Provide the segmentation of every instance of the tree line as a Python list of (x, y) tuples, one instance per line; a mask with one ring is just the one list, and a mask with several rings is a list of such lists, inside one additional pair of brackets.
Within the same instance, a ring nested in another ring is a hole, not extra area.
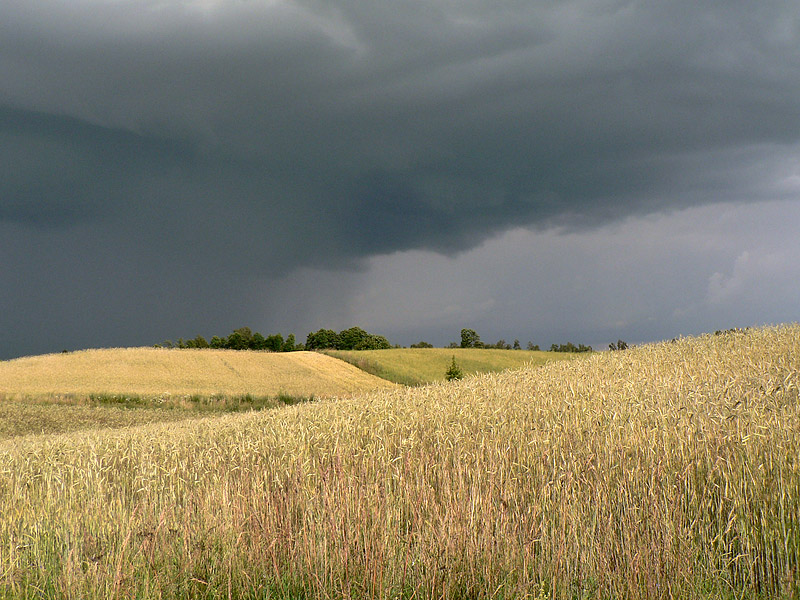
[[(459, 345), (454, 342), (449, 345), (453, 348), (457, 347), (466, 348), (491, 348), (498, 349), (517, 350), (521, 349), (519, 340), (515, 339), (512, 346), (502, 339), (494, 344), (487, 344), (481, 341), (480, 337), (474, 329), (465, 328), (461, 330), (461, 341)], [(552, 344), (550, 348), (550, 352), (593, 352), (592, 347), (582, 344), (576, 345), (571, 342), (564, 344)], [(527, 345), (527, 349), (537, 351), (541, 348), (529, 341)], [(622, 345), (626, 343), (618, 341), (619, 349), (623, 349)]]
[(593, 351), (592, 347), (583, 344), (575, 345), (571, 342), (567, 342), (566, 344), (552, 344), (550, 348), (550, 352), (568, 352), (572, 353), (591, 352)]
[(248, 326), (233, 330), (230, 335), (222, 337), (214, 335), (209, 341), (200, 335), (188, 340), (181, 338), (176, 342), (168, 340), (154, 347), (185, 349), (222, 349), (282, 352), (331, 349), (342, 350), (366, 350), (391, 348), (389, 341), (383, 336), (372, 334), (359, 327), (354, 327), (337, 332), (329, 329), (324, 329), (308, 334), (305, 343), (298, 343), (293, 333), (284, 338), (281, 332), (265, 336), (258, 332), (253, 332)]
[(242, 327), (233, 331), (230, 335), (221, 337), (216, 335), (209, 340), (200, 335), (192, 339), (185, 340), (180, 337), (177, 342), (167, 340), (161, 344), (156, 344), (155, 347), (186, 349), (207, 349), (258, 350), (264, 351), (286, 352), (304, 349), (303, 344), (297, 344), (295, 334), (290, 334), (284, 339), (283, 335), (278, 333), (265, 336), (258, 332), (254, 332), (248, 327)]
[[(520, 350), (521, 346), (519, 340), (515, 339), (512, 344), (507, 343), (503, 338), (493, 344), (483, 342), (480, 338), (476, 331), (472, 329), (465, 328), (461, 330), (461, 339), (460, 344), (453, 342), (448, 346), (451, 348), (474, 348), (493, 349)], [(529, 350), (539, 350), (539, 346), (529, 341), (527, 348)]]
[[(337, 332), (331, 329), (320, 329), (307, 335), (305, 343), (298, 343), (293, 333), (284, 338), (281, 332), (265, 336), (258, 332), (254, 332), (247, 326), (235, 330), (227, 336), (213, 336), (208, 342), (204, 337), (199, 335), (192, 339), (185, 340), (181, 338), (176, 342), (169, 340), (154, 346), (168, 348), (201, 348), (287, 352), (305, 350), (365, 350), (388, 349), (393, 347), (386, 337), (370, 333), (359, 327), (353, 327)], [(517, 338), (511, 344), (502, 339), (493, 344), (482, 342), (476, 330), (465, 328), (461, 330), (461, 343), (451, 342), (450, 348), (472, 348), (520, 350), (521, 346)], [(550, 352), (592, 352), (592, 347), (582, 344), (576, 345), (570, 342), (564, 344), (551, 344)], [(613, 350), (622, 350), (627, 348), (627, 344), (621, 340), (608, 346)], [(411, 348), (432, 348), (433, 344), (423, 341), (411, 345)], [(529, 341), (526, 349), (537, 351), (541, 348)]]

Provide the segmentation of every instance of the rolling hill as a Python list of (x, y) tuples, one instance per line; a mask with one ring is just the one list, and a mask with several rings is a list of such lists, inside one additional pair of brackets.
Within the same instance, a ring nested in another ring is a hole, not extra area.
[(397, 348), (399, 349), (352, 351), (326, 351), (329, 355), (350, 363), (368, 372), (393, 382), (408, 385), (417, 385), (444, 380), (446, 371), (453, 357), (466, 375), (480, 373), (498, 372), (512, 368), (543, 365), (548, 362), (573, 359), (587, 354), (576, 355), (571, 353), (517, 350), (484, 349), (471, 348)]
[(434, 598), (684, 598), (688, 600), (798, 597), (800, 555), (800, 325), (678, 340), (571, 360), (411, 388), (400, 386), (275, 410), (0, 441), (0, 597), (103, 598)]
[(230, 396), (235, 395), (272, 396), (283, 395), (303, 397), (338, 396), (390, 387), (390, 383), (344, 362), (323, 354), (310, 352), (275, 353), (222, 350), (172, 350), (152, 348), (124, 348), (91, 350), (27, 357), (0, 362), (0, 394), (10, 398), (92, 394), (135, 395), (151, 399), (187, 396)]

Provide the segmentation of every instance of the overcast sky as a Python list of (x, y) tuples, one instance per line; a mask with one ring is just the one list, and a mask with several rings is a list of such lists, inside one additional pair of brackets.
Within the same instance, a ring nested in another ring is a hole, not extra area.
[(484, 340), (605, 345), (620, 338), (635, 344), (719, 329), (800, 320), (800, 12), (796, 2), (457, 0), (3, 0), (0, 4), (0, 358), (89, 347), (148, 345), (170, 338), (223, 335), (244, 324), (260, 332), (305, 335), (314, 329), (361, 326), (404, 346), (423, 339), (440, 346), (458, 340), (461, 327), (475, 328)]

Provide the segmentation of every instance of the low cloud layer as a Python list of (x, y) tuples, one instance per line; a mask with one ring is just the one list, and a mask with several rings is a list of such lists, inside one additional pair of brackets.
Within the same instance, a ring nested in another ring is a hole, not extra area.
[[(442, 346), (458, 340), (461, 327), (472, 327), (488, 342), (520, 340), (523, 346), (529, 341), (548, 349), (551, 343), (585, 343), (602, 350), (619, 339), (637, 343), (727, 329), (797, 321), (800, 292), (800, 238), (793, 234), (800, 219), (800, 203), (787, 201), (756, 204), (714, 204), (657, 216), (635, 217), (587, 231), (573, 232), (511, 230), (455, 257), (414, 250), (371, 258), (365, 271), (336, 275), (337, 288), (330, 273), (302, 269), (280, 284), (297, 289), (312, 289), (321, 282), (328, 287), (329, 296), (344, 299), (340, 311), (332, 313), (321, 298), (306, 295), (301, 312), (310, 318), (309, 325), (327, 320), (338, 327), (357, 320), (370, 328), (381, 328), (390, 338), (406, 345), (423, 340)], [(266, 307), (266, 313), (285, 325), (295, 321), (295, 308), (276, 303)]]
[[(418, 249), (456, 256), (510, 229), (585, 233), (624, 219), (711, 204), (797, 200), (800, 189), (800, 49), (796, 6), (783, 2), (713, 4), (704, 2), (433, 2), (195, 1), (8, 0), (0, 8), (0, 328), (7, 333), (0, 356), (86, 345), (150, 343), (159, 335), (180, 336), (248, 324), (271, 329), (265, 305), (293, 302), (295, 293), (326, 295), (325, 289), (286, 290), (276, 283), (308, 269), (333, 273), (364, 268), (369, 257)], [(723, 300), (763, 257), (749, 255), (708, 285), (708, 301)], [(476, 287), (489, 284), (476, 264)]]

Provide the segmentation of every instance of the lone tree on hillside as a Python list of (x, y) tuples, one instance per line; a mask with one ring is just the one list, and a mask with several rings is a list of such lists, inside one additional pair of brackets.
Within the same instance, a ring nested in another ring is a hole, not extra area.
[(465, 328), (461, 330), (461, 348), (481, 348), (485, 346), (481, 341), (479, 336), (475, 330)]
[(455, 360), (455, 356), (453, 356), (451, 363), (449, 367), (446, 372), (445, 376), (447, 381), (462, 379), (464, 375), (462, 370)]

